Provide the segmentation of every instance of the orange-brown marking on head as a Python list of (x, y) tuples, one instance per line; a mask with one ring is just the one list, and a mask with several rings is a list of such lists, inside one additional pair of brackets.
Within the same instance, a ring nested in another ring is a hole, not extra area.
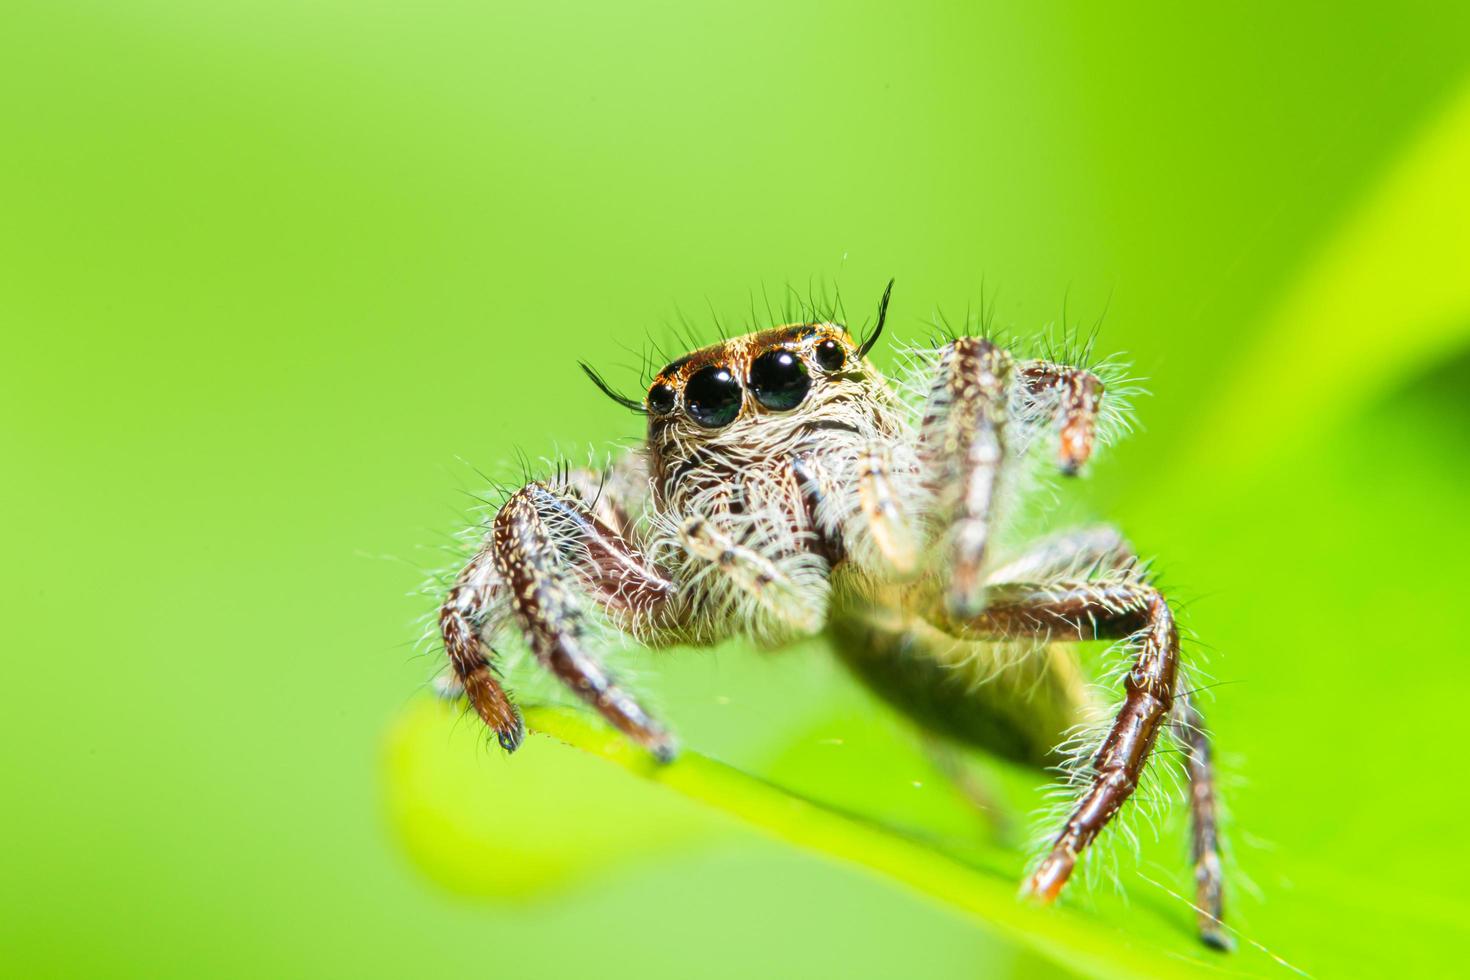
[(856, 344), (841, 325), (824, 321), (783, 325), (737, 337), (693, 351), (665, 366), (654, 378), (646, 394), (644, 403), (654, 427), (683, 413), (707, 429), (720, 428), (751, 412), (791, 410), (794, 406), (781, 404), (765, 390), (752, 395), (752, 386), (760, 380), (753, 375), (771, 374), (771, 354), (782, 360), (786, 371), (806, 374), (813, 380), (840, 372), (859, 360)]
[(788, 348), (802, 353), (827, 340), (834, 340), (851, 360), (857, 349), (842, 325), (828, 322), (783, 325), (733, 338), (695, 350), (673, 361), (658, 372), (650, 385), (650, 391), (661, 384), (679, 390), (694, 374), (710, 366), (725, 367), (743, 382), (748, 376), (750, 364), (759, 355), (773, 348)]

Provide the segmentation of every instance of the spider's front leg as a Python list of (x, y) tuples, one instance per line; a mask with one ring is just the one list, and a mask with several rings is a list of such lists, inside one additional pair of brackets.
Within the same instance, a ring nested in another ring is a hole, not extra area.
[(484, 723), (494, 732), (501, 747), (508, 752), (516, 751), (525, 735), (521, 713), (498, 681), (495, 666), (487, 654), (494, 654), (482, 636), (491, 603), (498, 584), (492, 550), (487, 546), (477, 553), (461, 572), (439, 612), (440, 633), (458, 691), (462, 691)]
[(927, 483), (934, 498), (934, 516), (949, 533), (947, 605), (957, 619), (979, 612), (984, 560), (991, 531), (993, 505), (1000, 475), (1008, 453), (1007, 432), (1017, 422), (1024, 440), (1030, 427), (1055, 418), (1060, 428), (1059, 466), (1064, 474), (1075, 475), (1090, 457), (1095, 441), (1098, 409), (1104, 388), (1099, 378), (1084, 369), (1034, 359), (1017, 365), (1009, 353), (985, 338), (960, 337), (940, 349), (920, 428), (920, 448)]
[(473, 705), (507, 751), (514, 751), (524, 735), (519, 713), (494, 677), (481, 634), (497, 590), (503, 589), (514, 622), (539, 662), (620, 730), (664, 760), (674, 757), (673, 738), (627, 693), (620, 688), (586, 647), (589, 631), (586, 598), (594, 600), (623, 628), (637, 633), (655, 621), (673, 594), (673, 585), (570, 486), (530, 483), (512, 495), (496, 516), (487, 543), (464, 570), (441, 611), (441, 628), (453, 670)]
[(961, 337), (941, 349), (920, 429), (920, 453), (928, 486), (935, 499), (935, 517), (949, 532), (947, 609), (956, 618), (964, 618), (979, 611), (982, 565), (989, 537), (992, 505), (1004, 453), (1008, 395), (1013, 363), (1009, 353), (984, 338)]

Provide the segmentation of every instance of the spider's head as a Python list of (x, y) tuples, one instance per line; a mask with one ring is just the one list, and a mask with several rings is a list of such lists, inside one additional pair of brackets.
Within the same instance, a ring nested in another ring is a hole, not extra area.
[(650, 442), (722, 442), (722, 433), (735, 432), (759, 442), (762, 434), (778, 440), (792, 429), (789, 419), (808, 427), (842, 406), (863, 401), (886, 389), (865, 357), (882, 332), (893, 285), (890, 281), (880, 301), (876, 326), (861, 344), (842, 325), (828, 321), (790, 324), (752, 333), (700, 349), (673, 361), (655, 376), (646, 394), (642, 408), (650, 418)]
[(692, 352), (672, 362), (655, 376), (642, 404), (649, 417), (651, 433), (677, 428), (687, 438), (713, 437), (733, 426), (760, 425), (765, 420), (815, 413), (840, 385), (863, 381), (866, 375), (861, 350), (840, 324), (808, 323), (782, 326), (739, 337)]
[(897, 403), (884, 378), (866, 358), (882, 331), (892, 286), (891, 281), (882, 298), (875, 327), (860, 342), (840, 323), (813, 320), (770, 328), (701, 348), (675, 360), (655, 374), (641, 402), (615, 392), (588, 364), (581, 365), (593, 382), (613, 400), (648, 417), (648, 449), (654, 472), (684, 472), (707, 465), (710, 473), (735, 473), (770, 462), (784, 465), (791, 457), (813, 450), (830, 450), (835, 443), (892, 434), (898, 424), (892, 410)]

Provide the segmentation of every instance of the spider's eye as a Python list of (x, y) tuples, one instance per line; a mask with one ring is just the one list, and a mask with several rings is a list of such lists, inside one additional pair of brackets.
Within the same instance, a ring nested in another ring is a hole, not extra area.
[(699, 424), (708, 428), (717, 428), (730, 424), (739, 414), (743, 399), (743, 393), (739, 383), (727, 368), (716, 366), (705, 368), (693, 375), (685, 386), (685, 401), (688, 414)]
[(666, 384), (656, 384), (649, 390), (647, 398), (647, 405), (650, 411), (658, 415), (666, 415), (674, 409), (676, 396), (674, 390)]
[(752, 392), (757, 400), (767, 408), (778, 411), (792, 410), (803, 401), (810, 387), (810, 379), (805, 365), (798, 355), (786, 349), (774, 349), (766, 352), (754, 360), (750, 372), (750, 380)]
[(814, 352), (814, 356), (817, 363), (824, 371), (836, 371), (842, 368), (846, 359), (842, 346), (835, 340), (829, 338), (817, 345)]

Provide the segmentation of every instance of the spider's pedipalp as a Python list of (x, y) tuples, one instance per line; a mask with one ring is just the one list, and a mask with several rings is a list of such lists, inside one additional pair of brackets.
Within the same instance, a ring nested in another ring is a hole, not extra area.
[(827, 467), (819, 466), (810, 454), (802, 453), (791, 457), (788, 465), (795, 485), (796, 497), (800, 504), (796, 511), (801, 523), (812, 534), (814, 550), (831, 566), (846, 558), (846, 548), (841, 531), (840, 521), (834, 513), (839, 497), (839, 492)]
[(754, 549), (735, 542), (727, 532), (715, 526), (708, 518), (689, 517), (681, 527), (681, 537), (689, 554), (705, 562), (747, 596), (768, 615), (780, 619), (802, 635), (819, 632), (825, 620), (825, 602), (817, 602), (776, 564)]
[(894, 576), (902, 580), (913, 576), (918, 567), (918, 542), (915, 531), (903, 509), (895, 485), (891, 455), (883, 445), (875, 442), (871, 444), (858, 456), (856, 482), (858, 503), (868, 534)]
[(833, 441), (825, 450), (794, 455), (789, 464), (805, 519), (815, 538), (811, 545), (833, 565), (842, 564), (871, 582), (906, 582), (922, 574), (923, 515), (929, 495), (923, 484), (921, 466), (911, 444), (906, 439), (874, 436)]

